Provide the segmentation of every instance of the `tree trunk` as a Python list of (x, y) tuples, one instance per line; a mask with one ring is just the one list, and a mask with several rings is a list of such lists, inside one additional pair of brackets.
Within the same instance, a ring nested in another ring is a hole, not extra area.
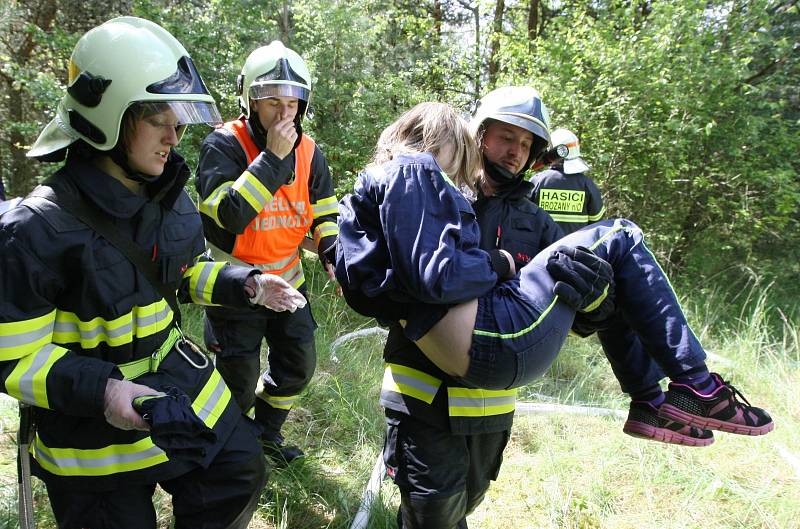
[[(7, 193), (8, 197), (19, 196), (24, 196), (36, 185), (32, 173), (32, 162), (25, 157), (26, 150), (25, 146), (26, 140), (16, 127), (12, 127), (9, 137), (10, 155), (10, 164), (11, 168), (9, 172)], [(10, 123), (20, 123), (24, 120), (23, 99), (19, 89), (7, 84), (6, 92), (7, 96), (7, 113)]]
[(279, 25), (281, 32), (281, 39), (284, 44), (288, 46), (290, 42), (289, 11), (288, 0), (283, 0), (282, 6), (281, 17), (279, 21)]
[[(24, 84), (15, 86), (16, 79), (0, 72), (0, 80), (4, 81), (3, 94), (5, 98), (5, 116), (7, 121), (4, 125), (10, 129), (7, 140), (8, 149), (7, 196), (18, 196), (26, 194), (36, 185), (33, 176), (33, 162), (25, 157), (28, 140), (19, 130), (19, 125), (26, 121), (27, 112), (30, 105), (26, 104), (27, 97), (23, 97)], [(6, 43), (5, 49), (0, 49), (0, 53), (4, 52), (9, 55), (8, 62), (21, 68), (26, 68), (37, 47), (32, 32), (18, 32), (13, 36), (20, 39), (10, 38)], [(53, 0), (44, 0), (26, 7), (30, 9), (28, 20), (44, 32), (50, 32), (57, 10), (57, 3)]]
[(504, 0), (497, 0), (495, 8), (493, 27), (493, 31), (491, 37), (491, 48), (489, 60), (489, 86), (494, 86), (499, 68), (498, 58), (500, 43), (500, 36), (503, 30), (503, 21), (505, 5)]
[(529, 40), (531, 43), (538, 37), (539, 16), (540, 0), (530, 0), (529, 12), (528, 13), (527, 32)]

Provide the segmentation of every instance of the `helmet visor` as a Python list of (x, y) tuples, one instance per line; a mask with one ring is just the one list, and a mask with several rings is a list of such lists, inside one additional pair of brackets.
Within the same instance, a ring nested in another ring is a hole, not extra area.
[(132, 107), (136, 117), (149, 120), (152, 124), (176, 127), (193, 124), (204, 123), (213, 126), (223, 123), (220, 113), (214, 103), (198, 101), (149, 101), (137, 103)]
[(293, 97), (307, 102), (309, 99), (309, 90), (302, 86), (287, 84), (274, 84), (274, 81), (267, 83), (256, 80), (249, 88), (248, 93), (249, 97), (254, 100), (264, 99), (278, 97)]
[(167, 78), (161, 81), (152, 84), (146, 87), (147, 92), (153, 94), (210, 94), (199, 73), (193, 63), (190, 57), (185, 56), (180, 58), (177, 63), (175, 72)]

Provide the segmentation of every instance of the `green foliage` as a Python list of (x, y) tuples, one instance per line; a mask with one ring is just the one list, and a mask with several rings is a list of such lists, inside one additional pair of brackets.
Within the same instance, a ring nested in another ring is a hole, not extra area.
[[(539, 88), (552, 112), (554, 126), (566, 126), (576, 132), (612, 215), (632, 218), (646, 229), (651, 245), (672, 270), (703, 283), (709, 276), (728, 283), (745, 282), (755, 268), (772, 280), (800, 276), (800, 183), (796, 153), (800, 150), (800, 94), (798, 64), (800, 13), (795, 3), (781, 0), (653, 2), (542, 2), (537, 39), (527, 38), (528, 1), (506, 1), (501, 33), (493, 33), (494, 4), (482, 2), (411, 2), (403, 0), (299, 0), (292, 2), (270, 0), (117, 1), (102, 8), (86, 2), (26, 4), (14, 1), (3, 4), (0, 47), (0, 137), (0, 175), (21, 194), (54, 168), (15, 158), (52, 116), (64, 86), (67, 59), (80, 34), (98, 21), (124, 11), (158, 21), (177, 36), (192, 55), (226, 119), (238, 115), (235, 81), (244, 59), (255, 48), (279, 38), (301, 53), (313, 71), (312, 117), (304, 125), (326, 154), (340, 196), (349, 190), (358, 171), (368, 162), (380, 131), (400, 113), (422, 100), (445, 100), (466, 111), (484, 86), (491, 42), (498, 41), (496, 84), (525, 83)], [(199, 145), (209, 129), (191, 126), (179, 149), (192, 166), (196, 165)], [(791, 280), (780, 293), (791, 306), (800, 294), (800, 283)], [(53, 23), (45, 26), (41, 14), (48, 5), (56, 10)], [(34, 46), (28, 56), (20, 52), (25, 36)], [(75, 5), (92, 15), (80, 25)], [(12, 109), (13, 94), (20, 94), (24, 107)], [(12, 137), (23, 138), (16, 147), (8, 144)], [(23, 186), (16, 177), (31, 177)]]

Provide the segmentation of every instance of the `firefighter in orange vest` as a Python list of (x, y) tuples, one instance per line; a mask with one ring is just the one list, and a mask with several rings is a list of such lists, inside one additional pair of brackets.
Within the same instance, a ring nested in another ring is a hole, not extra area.
[[(254, 50), (248, 57), (237, 80), (241, 116), (210, 133), (202, 144), (196, 181), (206, 239), (213, 259), (256, 266), (266, 273), (278, 275), (305, 294), (304, 277), (300, 256), (301, 246), (307, 234), (312, 235), (322, 263), (333, 278), (331, 265), (324, 256), (336, 241), (338, 205), (326, 158), (314, 141), (302, 131), (302, 121), (307, 112), (311, 91), (310, 73), (301, 56), (278, 41)], [(265, 453), (278, 465), (283, 465), (304, 454), (299, 448), (284, 444), (281, 428), (298, 397), (313, 375), (316, 363), (314, 332), (317, 326), (307, 303), (303, 309), (281, 313), (259, 308), (240, 310), (216, 307), (206, 308), (206, 345), (216, 352), (216, 365), (244, 412), (251, 413), (254, 406), (255, 419), (263, 427), (262, 440)], [(269, 350), (269, 368), (261, 375), (260, 354), (262, 339), (266, 339)]]

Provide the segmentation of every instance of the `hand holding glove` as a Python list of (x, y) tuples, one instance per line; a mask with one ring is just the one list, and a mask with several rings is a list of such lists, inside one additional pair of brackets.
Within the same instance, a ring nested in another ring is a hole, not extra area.
[(556, 281), (553, 291), (560, 299), (578, 312), (591, 313), (595, 316), (602, 318), (609, 316), (615, 311), (613, 296), (614, 281), (613, 270), (610, 264), (587, 249), (579, 246), (574, 248), (562, 246), (553, 251), (547, 261), (546, 269)]
[(245, 291), (251, 303), (264, 306), (269, 309), (278, 312), (289, 310), (291, 312), (306, 305), (306, 298), (298, 291), (292, 287), (284, 280), (278, 276), (266, 273), (262, 273), (247, 277), (245, 284)]
[(148, 424), (133, 407), (132, 403), (135, 398), (145, 395), (162, 395), (164, 394), (152, 388), (125, 380), (108, 379), (106, 386), (104, 398), (104, 415), (107, 422), (116, 428), (124, 430), (139, 430), (146, 431), (150, 429)]

